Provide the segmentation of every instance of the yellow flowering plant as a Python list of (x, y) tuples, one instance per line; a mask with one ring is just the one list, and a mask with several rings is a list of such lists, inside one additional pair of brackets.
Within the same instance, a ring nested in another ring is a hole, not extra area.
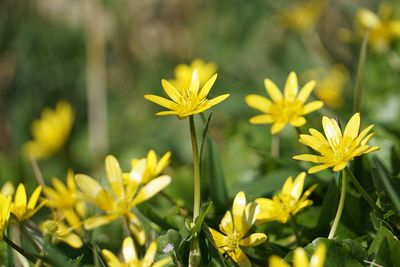
[[(323, 267), (325, 262), (327, 247), (322, 243), (316, 247), (314, 254), (313, 254), (309, 260), (308, 257), (304, 249), (302, 248), (297, 248), (294, 250), (293, 257), (293, 267)], [(290, 265), (282, 259), (279, 257), (274, 255), (269, 258), (269, 266), (272, 267), (290, 267)]]
[(42, 186), (38, 186), (34, 191), (28, 201), (26, 191), (24, 184), (20, 183), (18, 186), (14, 196), (13, 201), (11, 205), (11, 213), (14, 215), (18, 222), (23, 222), (31, 218), (46, 202), (46, 200), (41, 201), (39, 200), (42, 190)]
[(11, 196), (7, 196), (7, 197), (0, 193), (0, 236), (0, 240), (2, 240), (6, 228), (7, 228), (10, 215), (11, 207)]
[(54, 220), (48, 220), (39, 225), (40, 229), (44, 235), (49, 235), (51, 238), (51, 242), (54, 243), (63, 242), (67, 244), (71, 247), (77, 249), (81, 248), (83, 246), (83, 242), (80, 236), (74, 232), (74, 229), (63, 222), (62, 221)]

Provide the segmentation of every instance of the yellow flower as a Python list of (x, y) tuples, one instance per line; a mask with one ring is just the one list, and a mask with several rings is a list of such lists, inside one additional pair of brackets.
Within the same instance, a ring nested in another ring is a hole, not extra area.
[[(294, 263), (293, 267), (323, 267), (325, 262), (326, 254), (326, 247), (322, 242), (321, 244), (317, 246), (314, 253), (309, 261), (308, 257), (304, 249), (302, 248), (296, 248), (294, 252), (293, 259), (293, 263)], [(269, 266), (272, 267), (290, 267), (290, 265), (284, 261), (284, 260), (277, 256), (271, 256), (269, 259)]]
[(26, 192), (25, 187), (21, 182), (17, 188), (16, 192), (14, 196), (14, 201), (12, 202), (11, 209), (12, 214), (16, 217), (19, 222), (23, 222), (30, 218), (44, 205), (46, 201), (42, 201), (38, 203), (42, 188), (43, 187), (39, 186), (35, 189), (30, 198), (27, 202), (27, 196)]
[(15, 191), (15, 189), (14, 185), (10, 182), (9, 181), (5, 183), (1, 188), (0, 192), (2, 195), (6, 197), (10, 195), (13, 195)]
[(60, 150), (65, 143), (70, 133), (73, 122), (73, 111), (71, 106), (68, 102), (60, 101), (54, 110), (49, 108), (44, 109), (39, 120), (35, 120), (32, 125), (32, 135), (34, 139), (26, 143), (23, 148), (26, 156), (35, 158), (36, 159), (43, 159), (51, 156)]
[(251, 263), (245, 254), (241, 249), (241, 247), (256, 246), (266, 241), (267, 237), (264, 233), (254, 233), (247, 237), (245, 237), (247, 233), (254, 224), (256, 220), (256, 218), (260, 211), (257, 203), (253, 202), (246, 204), (246, 198), (244, 192), (239, 192), (236, 196), (233, 203), (232, 211), (227, 211), (220, 223), (219, 228), (223, 234), (209, 227), (209, 229), (218, 248), (221, 254), (226, 254), (236, 262), (240, 267), (251, 267)]
[(306, 173), (302, 172), (296, 177), (294, 182), (291, 176), (287, 178), (281, 190), (278, 194), (274, 195), (272, 199), (264, 198), (259, 198), (254, 201), (258, 204), (260, 208), (260, 212), (257, 218), (257, 224), (272, 221), (278, 221), (282, 223), (286, 223), (290, 218), (299, 212), (306, 207), (313, 204), (312, 200), (307, 199), (308, 197), (316, 187), (316, 184), (310, 188), (303, 193), (303, 189)]
[(336, 120), (324, 116), (322, 119), (322, 123), (325, 135), (325, 136), (315, 129), (308, 129), (311, 135), (301, 134), (300, 137), (299, 142), (310, 147), (321, 154), (320, 156), (307, 154), (298, 155), (292, 158), (299, 160), (308, 161), (315, 163), (320, 164), (309, 169), (308, 173), (315, 173), (328, 168), (332, 168), (336, 172), (340, 171), (346, 167), (348, 162), (352, 160), (355, 157), (372, 152), (380, 148), (376, 146), (370, 146), (367, 144), (374, 135), (374, 133), (367, 134), (373, 128), (372, 124), (359, 133), (360, 125), (360, 113), (355, 113), (345, 127), (343, 135)]
[(204, 86), (200, 87), (200, 78), (197, 70), (194, 70), (192, 74), (190, 85), (184, 88), (176, 88), (171, 83), (166, 80), (162, 80), (162, 85), (166, 93), (172, 100), (172, 101), (163, 97), (152, 95), (144, 95), (146, 99), (166, 108), (170, 110), (156, 113), (156, 115), (176, 115), (178, 118), (183, 119), (191, 115), (200, 113), (219, 103), (229, 97), (229, 94), (225, 94), (214, 98), (210, 100), (206, 98), (217, 77), (217, 73), (206, 82)]
[(0, 240), (4, 239), (3, 238), (4, 232), (7, 227), (9, 219), (11, 206), (11, 196), (7, 196), (7, 197), (0, 193), (0, 236)]
[(374, 50), (379, 53), (385, 52), (389, 49), (392, 42), (396, 39), (400, 37), (400, 20), (393, 19), (393, 8), (390, 4), (386, 2), (382, 2), (379, 7), (378, 14), (376, 14), (369, 10), (365, 8), (361, 8), (357, 13), (355, 19), (355, 29), (357, 34), (362, 38), (365, 36), (366, 32), (370, 31), (369, 32), (369, 43)]
[(105, 160), (106, 170), (106, 174), (110, 189), (104, 187), (94, 179), (86, 175), (81, 174), (75, 175), (76, 184), (82, 193), (82, 197), (87, 201), (92, 203), (106, 213), (103, 215), (97, 215), (84, 221), (84, 228), (88, 230), (107, 224), (116, 219), (123, 218), (130, 223), (129, 226), (133, 234), (135, 234), (140, 242), (144, 244), (144, 229), (136, 215), (131, 211), (135, 206), (149, 199), (169, 185), (171, 181), (171, 177), (166, 175), (161, 176), (152, 180), (145, 185), (143, 185), (134, 180), (128, 180), (128, 183), (124, 184), (122, 172), (119, 164), (117, 160), (114, 156), (108, 155)]
[(198, 69), (197, 70), (199, 74), (200, 86), (204, 86), (207, 81), (216, 73), (217, 67), (214, 62), (205, 63), (203, 59), (194, 59), (190, 65), (182, 64), (177, 65), (174, 72), (175, 74), (175, 79), (171, 80), (171, 84), (180, 89), (184, 90), (190, 86), (192, 74), (194, 70)]
[(130, 173), (124, 173), (124, 181), (129, 180), (134, 180), (140, 183), (146, 184), (147, 183), (160, 175), (164, 169), (168, 166), (170, 162), (171, 152), (167, 152), (161, 157), (159, 162), (156, 153), (152, 150), (150, 150), (147, 155), (147, 158), (137, 159), (133, 159), (131, 162), (131, 169)]
[(280, 20), (283, 25), (289, 29), (294, 31), (301, 32), (314, 28), (318, 22), (322, 14), (324, 6), (324, 1), (318, 0), (317, 1), (313, 0), (314, 1), (303, 1), (285, 10), (278, 15)]
[(74, 227), (80, 228), (81, 220), (85, 215), (86, 211), (85, 203), (78, 197), (76, 185), (74, 179), (74, 174), (72, 170), (68, 170), (66, 184), (65, 184), (59, 179), (55, 177), (52, 178), (52, 182), (53, 188), (46, 186), (43, 191), (46, 196), (47, 200), (46, 205), (51, 208), (55, 209), (57, 213), (57, 217), (61, 218), (65, 218), (70, 225)]
[(328, 71), (320, 69), (311, 70), (310, 74), (317, 78), (318, 82), (315, 91), (315, 95), (320, 99), (329, 107), (333, 108), (337, 108), (343, 105), (344, 101), (344, 97), (343, 95), (346, 84), (348, 82), (349, 76), (348, 72), (345, 66), (341, 65), (335, 65)]
[(169, 257), (164, 258), (156, 262), (154, 262), (155, 257), (157, 249), (157, 245), (156, 241), (152, 242), (148, 248), (143, 259), (138, 259), (138, 257), (133, 241), (131, 237), (126, 237), (123, 242), (122, 253), (124, 260), (122, 263), (115, 254), (108, 250), (104, 249), (102, 250), (102, 254), (105, 259), (107, 266), (112, 267), (161, 267), (169, 265), (172, 259)]
[(250, 123), (257, 124), (273, 124), (271, 129), (272, 135), (280, 132), (288, 123), (295, 127), (299, 127), (305, 124), (306, 120), (303, 116), (320, 108), (324, 105), (322, 101), (313, 101), (305, 105), (305, 103), (315, 86), (315, 81), (309, 81), (298, 93), (298, 81), (295, 72), (291, 72), (288, 77), (285, 85), (284, 96), (275, 84), (271, 80), (267, 79), (264, 80), (265, 87), (272, 100), (272, 101), (262, 96), (252, 94), (245, 97), (247, 105), (266, 114), (264, 114), (255, 116), (250, 119)]
[(63, 222), (55, 220), (47, 220), (39, 226), (44, 235), (50, 235), (51, 237), (51, 241), (52, 243), (63, 242), (67, 244), (71, 247), (77, 249), (82, 247), (83, 245), (82, 239), (77, 234), (73, 232), (74, 229), (64, 224)]

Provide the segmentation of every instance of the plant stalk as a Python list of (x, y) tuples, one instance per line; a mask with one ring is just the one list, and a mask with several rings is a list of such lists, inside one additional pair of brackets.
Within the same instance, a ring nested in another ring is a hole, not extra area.
[(194, 197), (193, 218), (193, 222), (194, 224), (195, 220), (198, 216), (200, 211), (201, 193), (200, 166), (199, 155), (197, 139), (195, 126), (193, 114), (189, 118), (190, 130), (192, 147), (193, 157), (193, 162), (194, 184)]
[(341, 193), (338, 208), (330, 231), (328, 237), (328, 239), (332, 239), (335, 236), (337, 228), (339, 224), (341, 216), (343, 211), (345, 201), (347, 182), (347, 178), (346, 171), (342, 169)]

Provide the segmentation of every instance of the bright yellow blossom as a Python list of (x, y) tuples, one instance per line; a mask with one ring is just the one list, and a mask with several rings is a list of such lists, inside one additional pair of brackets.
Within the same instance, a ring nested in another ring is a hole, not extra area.
[(240, 247), (256, 246), (266, 241), (267, 237), (264, 233), (254, 233), (246, 237), (245, 237), (247, 233), (254, 224), (258, 215), (260, 212), (259, 206), (254, 202), (248, 203), (246, 206), (246, 198), (244, 192), (239, 192), (236, 196), (233, 203), (232, 211), (227, 211), (220, 223), (219, 228), (223, 234), (211, 228), (209, 228), (215, 242), (221, 254), (226, 254), (236, 262), (240, 267), (251, 267), (251, 263)]
[(300, 1), (294, 5), (288, 8), (279, 14), (279, 18), (282, 24), (289, 29), (294, 31), (301, 32), (314, 28), (318, 22), (322, 14), (325, 2), (321, 0), (314, 0), (310, 1), (308, 0), (306, 1)]
[(214, 83), (217, 77), (217, 73), (213, 76), (200, 88), (200, 79), (198, 71), (194, 70), (192, 74), (190, 85), (184, 88), (178, 88), (174, 86), (166, 80), (162, 79), (162, 85), (164, 90), (171, 100), (155, 95), (145, 95), (144, 97), (148, 100), (166, 108), (170, 111), (162, 111), (155, 114), (158, 115), (176, 115), (179, 119), (183, 119), (191, 115), (197, 114), (202, 112), (221, 102), (227, 98), (230, 94), (225, 94), (214, 98), (210, 100), (206, 98)]
[(53, 220), (49, 220), (44, 222), (44, 223), (40, 225), (40, 229), (43, 233), (45, 235), (50, 235), (51, 237), (51, 241), (52, 243), (63, 242), (67, 244), (71, 247), (77, 249), (82, 247), (83, 245), (82, 238), (81, 240), (80, 236), (73, 232), (73, 228), (69, 227), (61, 221)]
[(295, 72), (291, 72), (288, 77), (285, 86), (284, 95), (271, 80), (267, 79), (264, 80), (265, 87), (272, 100), (272, 101), (262, 96), (252, 94), (245, 97), (247, 105), (264, 113), (264, 114), (255, 116), (250, 119), (250, 123), (257, 124), (273, 124), (271, 130), (272, 134), (276, 134), (282, 130), (288, 123), (295, 127), (300, 127), (306, 123), (304, 116), (305, 115), (322, 107), (324, 102), (320, 101), (313, 101), (305, 105), (305, 103), (315, 86), (315, 81), (310, 81), (298, 92), (299, 87), (297, 77)]
[(52, 178), (52, 182), (53, 188), (46, 186), (43, 191), (46, 196), (47, 200), (46, 205), (51, 208), (55, 209), (58, 218), (65, 218), (66, 220), (71, 226), (79, 228), (82, 219), (85, 215), (85, 204), (78, 196), (77, 190), (74, 178), (74, 174), (72, 170), (68, 170), (66, 184), (65, 184), (59, 179), (55, 177)]
[(0, 240), (4, 239), (3, 238), (4, 232), (7, 227), (9, 219), (11, 206), (11, 196), (7, 196), (7, 197), (0, 193), (0, 236)]
[(379, 7), (378, 15), (369, 10), (365, 8), (361, 8), (357, 13), (355, 19), (355, 29), (357, 34), (362, 38), (365, 36), (366, 32), (369, 32), (369, 37), (368, 39), (369, 43), (374, 50), (379, 53), (385, 52), (389, 49), (392, 42), (396, 39), (400, 38), (400, 20), (393, 19), (393, 7), (387, 2), (382, 2)]
[(217, 65), (213, 62), (206, 63), (203, 59), (194, 59), (190, 65), (182, 64), (177, 65), (174, 71), (175, 79), (171, 80), (171, 84), (180, 89), (184, 90), (190, 86), (193, 71), (197, 69), (199, 76), (200, 84), (201, 88), (217, 71)]
[(32, 125), (32, 135), (34, 139), (28, 142), (24, 146), (24, 152), (26, 156), (35, 158), (36, 159), (43, 159), (53, 155), (63, 147), (70, 133), (73, 122), (73, 111), (71, 106), (68, 102), (60, 101), (54, 110), (49, 108), (44, 109), (39, 120), (35, 120)]
[(143, 227), (137, 217), (132, 210), (135, 206), (149, 199), (162, 190), (171, 182), (171, 177), (166, 175), (158, 177), (143, 185), (134, 180), (130, 180), (126, 183), (123, 182), (123, 177), (121, 169), (117, 160), (113, 155), (108, 155), (105, 161), (107, 178), (110, 188), (105, 188), (95, 180), (87, 175), (79, 174), (75, 176), (77, 186), (81, 190), (83, 199), (95, 205), (106, 213), (103, 215), (97, 215), (84, 221), (84, 227), (89, 230), (109, 223), (118, 218), (125, 218), (129, 223), (130, 230), (135, 234), (140, 242), (144, 244), (144, 232)]
[(257, 223), (260, 224), (265, 222), (274, 221), (278, 221), (282, 223), (285, 223), (293, 216), (309, 205), (312, 205), (312, 200), (307, 199), (314, 189), (315, 189), (316, 185), (313, 186), (307, 190), (303, 194), (303, 189), (306, 173), (302, 172), (296, 177), (294, 182), (291, 176), (288, 177), (283, 186), (282, 189), (278, 194), (274, 195), (272, 199), (264, 198), (259, 198), (254, 201), (258, 204), (260, 208), (260, 212), (257, 218)]
[(338, 172), (345, 168), (349, 162), (355, 157), (372, 152), (380, 148), (376, 146), (369, 146), (368, 143), (375, 133), (368, 134), (373, 127), (372, 124), (359, 133), (360, 127), (360, 113), (355, 113), (348, 122), (344, 130), (343, 134), (336, 120), (324, 116), (322, 119), (322, 123), (325, 135), (325, 136), (315, 129), (308, 129), (311, 135), (301, 134), (300, 137), (299, 142), (310, 147), (321, 154), (319, 157), (318, 155), (306, 154), (298, 155), (292, 158), (299, 160), (308, 161), (315, 163), (320, 164), (309, 169), (308, 173), (315, 173), (328, 168), (333, 168), (333, 171)]
[(14, 186), (11, 182), (7, 181), (1, 188), (0, 193), (4, 196), (6, 197), (10, 195), (13, 195), (15, 191), (15, 187)]
[(134, 180), (141, 183), (145, 184), (157, 177), (161, 174), (163, 170), (167, 167), (170, 162), (171, 152), (167, 152), (161, 157), (159, 162), (156, 153), (152, 150), (150, 150), (147, 155), (147, 158), (137, 159), (133, 159), (131, 162), (131, 169), (130, 173), (124, 173), (124, 180)]
[(42, 188), (40, 185), (34, 191), (27, 202), (27, 196), (26, 192), (25, 187), (21, 182), (17, 188), (11, 207), (11, 212), (16, 217), (19, 222), (25, 221), (32, 217), (46, 202), (45, 200), (38, 203)]
[[(323, 267), (325, 262), (326, 254), (326, 246), (322, 243), (316, 247), (316, 249), (309, 262), (308, 256), (303, 248), (296, 248), (294, 252), (293, 259), (293, 267)], [(269, 259), (269, 266), (272, 267), (290, 267), (290, 265), (284, 261), (284, 260), (277, 256), (271, 256)]]

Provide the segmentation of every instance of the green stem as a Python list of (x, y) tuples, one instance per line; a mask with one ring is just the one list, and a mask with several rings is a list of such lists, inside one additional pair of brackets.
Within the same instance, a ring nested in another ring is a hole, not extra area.
[(194, 118), (192, 114), (189, 118), (190, 130), (192, 147), (193, 157), (193, 162), (194, 184), (194, 199), (193, 218), (193, 222), (195, 222), (195, 220), (199, 214), (200, 210), (201, 187), (200, 176), (200, 167), (199, 156), (197, 139), (195, 127)]
[(295, 216), (292, 216), (291, 221), (290, 219), (293, 229), (296, 239), (296, 244), (299, 245), (300, 243), (300, 233), (298, 225), (296, 221)]
[(26, 251), (22, 248), (16, 244), (11, 240), (8, 237), (4, 236), (3, 239), (9, 247), (13, 248), (15, 250), (22, 255), (27, 259), (32, 262), (35, 262), (35, 256)]
[(335, 235), (336, 231), (340, 221), (341, 216), (343, 211), (345, 201), (347, 182), (347, 177), (346, 172), (344, 169), (342, 172), (341, 191), (341, 193), (338, 207), (331, 229), (328, 236), (328, 239), (332, 239)]
[(355, 186), (362, 196), (368, 203), (372, 208), (378, 212), (378, 214), (382, 214), (382, 212), (375, 202), (369, 195), (367, 192), (358, 181), (349, 168), (350, 167), (346, 167), (346, 170), (351, 181)]
[(280, 137), (279, 133), (277, 134), (272, 135), (272, 136), (271, 153), (272, 157), (277, 158), (279, 157), (280, 151)]
[(45, 234), (44, 237), (44, 243), (42, 249), (41, 253), (40, 251), (39, 257), (36, 262), (34, 266), (35, 267), (41, 267), (43, 263), (43, 259), (46, 255), (47, 250), (48, 246), (51, 241), (51, 234)]

